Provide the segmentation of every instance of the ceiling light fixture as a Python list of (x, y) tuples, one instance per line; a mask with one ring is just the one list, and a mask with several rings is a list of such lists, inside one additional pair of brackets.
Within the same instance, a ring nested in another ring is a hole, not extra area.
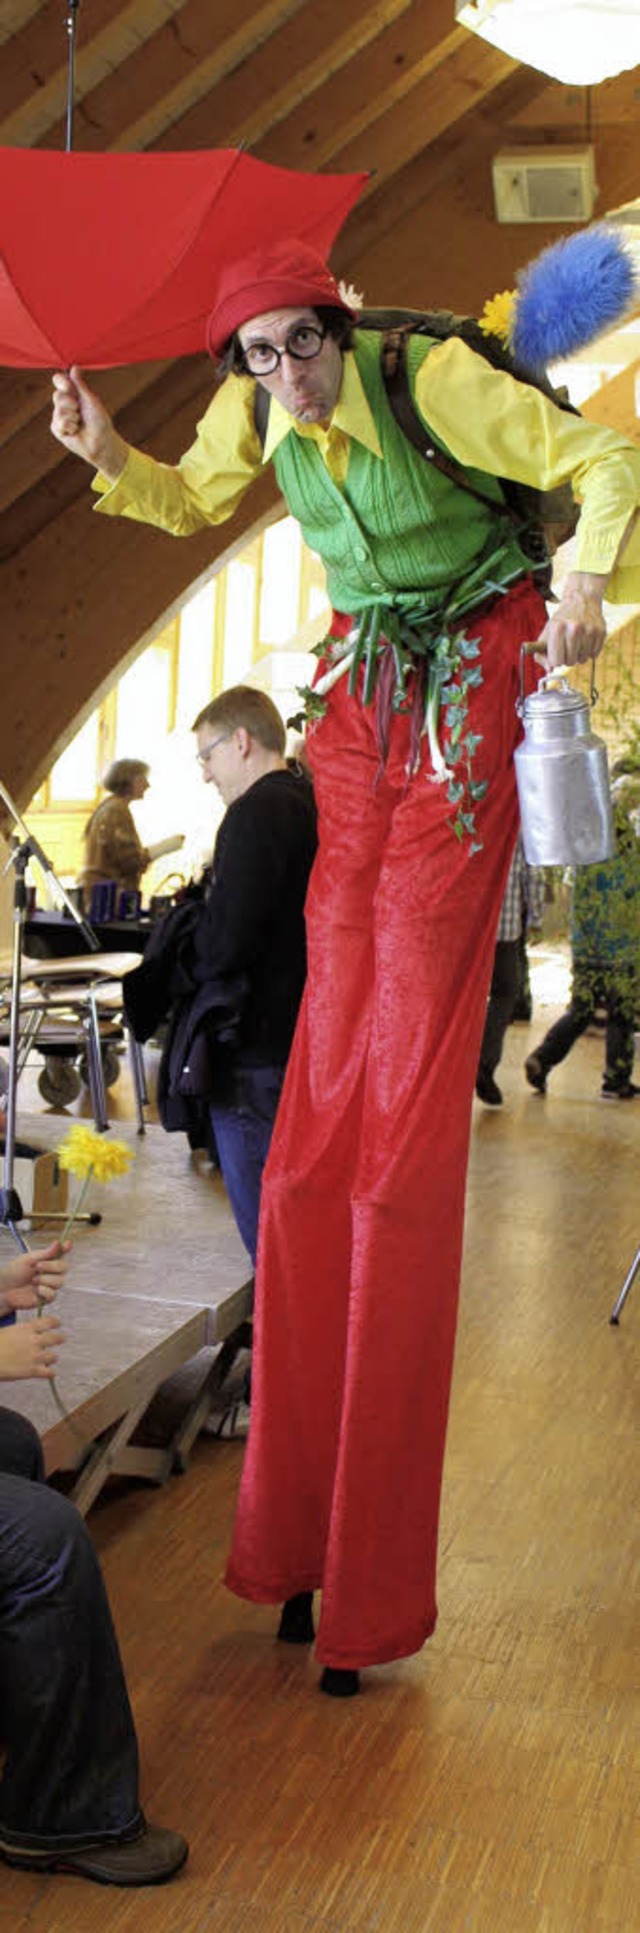
[(640, 63), (640, 0), (455, 0), (456, 23), (468, 28), (512, 57), (570, 85), (594, 85)]

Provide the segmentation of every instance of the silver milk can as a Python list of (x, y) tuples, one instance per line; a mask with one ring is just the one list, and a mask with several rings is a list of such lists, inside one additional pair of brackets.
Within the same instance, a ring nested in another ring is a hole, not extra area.
[(591, 730), (589, 700), (571, 687), (557, 671), (544, 676), (535, 692), (521, 699), (518, 707), (524, 728), (524, 737), (514, 755), (525, 860), (531, 865), (587, 866), (614, 856), (615, 848), (606, 746)]

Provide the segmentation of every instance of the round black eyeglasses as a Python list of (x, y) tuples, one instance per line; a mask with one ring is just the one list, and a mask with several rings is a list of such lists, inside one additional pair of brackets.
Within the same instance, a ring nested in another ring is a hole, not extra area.
[(291, 329), (281, 349), (267, 341), (254, 341), (241, 350), (243, 368), (256, 377), (272, 374), (279, 366), (285, 354), (297, 361), (313, 360), (320, 353), (327, 331), (319, 325), (298, 324)]

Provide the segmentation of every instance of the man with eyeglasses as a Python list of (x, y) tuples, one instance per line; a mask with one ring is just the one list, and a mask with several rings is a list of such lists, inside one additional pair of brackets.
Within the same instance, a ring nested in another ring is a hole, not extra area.
[[(383, 379), (381, 334), (357, 327), (357, 313), (323, 261), (304, 243), (286, 239), (223, 273), (206, 343), (224, 378), (187, 452), (173, 468), (128, 447), (77, 372), (55, 378), (54, 432), (67, 447), (97, 466), (98, 508), (184, 534), (229, 517), (266, 462), (272, 462), (287, 506), (325, 566), (333, 616), (315, 687), (308, 744), (319, 811), (319, 849), (307, 899), (308, 979), (262, 1195), (253, 1417), (227, 1581), (241, 1596), (285, 1604), (281, 1637), (311, 1641), (313, 1591), (323, 1589), (317, 1644), (324, 1690), (342, 1696), (358, 1690), (358, 1668), (416, 1652), (434, 1629), (437, 1525), (455, 1330), (471, 1105), (499, 912), (518, 823), (513, 765), (521, 645), (536, 638), (549, 666), (596, 656), (605, 639), (602, 599), (640, 600), (640, 546), (634, 524), (640, 499), (640, 453), (621, 436), (565, 412), (547, 395), (488, 363), (459, 338), (408, 337), (408, 385), (430, 449), (444, 452), (444, 470), (413, 447), (391, 409)], [(547, 490), (572, 478), (582, 507), (576, 564), (548, 616), (499, 478)]]
[(237, 1023), (230, 1038), (216, 1040), (211, 1058), (210, 1118), (224, 1181), (239, 1230), (255, 1268), (261, 1184), (306, 975), (304, 902), (317, 843), (315, 800), (309, 779), (290, 771), (285, 756), (286, 732), (276, 705), (262, 690), (240, 685), (227, 690), (202, 709), (194, 723), (198, 760), (205, 782), (214, 784), (227, 808), (216, 838), (210, 887), (193, 935), (193, 977), (197, 986), (242, 987)]

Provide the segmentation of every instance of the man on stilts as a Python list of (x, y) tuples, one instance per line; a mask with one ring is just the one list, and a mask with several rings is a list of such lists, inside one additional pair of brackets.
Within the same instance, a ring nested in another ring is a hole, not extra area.
[[(208, 346), (228, 371), (191, 448), (174, 468), (128, 448), (77, 372), (56, 378), (55, 434), (98, 469), (99, 508), (185, 533), (228, 517), (265, 462), (272, 460), (285, 500), (325, 565), (334, 612), (316, 682), (308, 744), (319, 814), (319, 850), (307, 898), (308, 981), (263, 1184), (258, 1259), (252, 1417), (227, 1580), (232, 1590), (257, 1601), (286, 1603), (279, 1636), (299, 1641), (313, 1637), (312, 1593), (323, 1591), (316, 1646), (325, 1690), (342, 1696), (358, 1689), (358, 1669), (415, 1652), (434, 1629), (438, 1514), (455, 1333), (471, 1105), (499, 912), (518, 824), (513, 766), (521, 645), (536, 638), (550, 666), (595, 657), (605, 640), (602, 597), (640, 598), (640, 545), (631, 527), (640, 498), (640, 453), (623, 438), (564, 411), (552, 397), (487, 362), (458, 337), (407, 336), (407, 372), (412, 401), (444, 468), (413, 449), (391, 407), (383, 378), (380, 331), (362, 328), (326, 265), (305, 244), (290, 240), (229, 271), (209, 323)], [(525, 536), (505, 504), (504, 477), (543, 491), (571, 480), (582, 509), (576, 564), (548, 618)], [(256, 393), (269, 402), (263, 447), (256, 418)]]

